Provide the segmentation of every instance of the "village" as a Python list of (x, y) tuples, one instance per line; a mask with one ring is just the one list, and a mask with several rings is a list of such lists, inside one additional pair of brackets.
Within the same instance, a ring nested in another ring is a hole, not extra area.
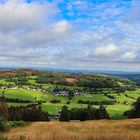
[(46, 94), (48, 93), (52, 93), (53, 95), (58, 96), (69, 97), (70, 95), (73, 96), (84, 96), (84, 93), (80, 92), (76, 90), (73, 91), (72, 89), (72, 91), (67, 89), (61, 89), (57, 88), (57, 87), (53, 89), (54, 88), (50, 88), (46, 89), (40, 87), (42, 86), (35, 86), (37, 87), (33, 86), (29, 86), (25, 85), (20, 86), (16, 85), (17, 86), (9, 85), (0, 85), (0, 89), (8, 89), (12, 90), (23, 89), (37, 91), (42, 92)]

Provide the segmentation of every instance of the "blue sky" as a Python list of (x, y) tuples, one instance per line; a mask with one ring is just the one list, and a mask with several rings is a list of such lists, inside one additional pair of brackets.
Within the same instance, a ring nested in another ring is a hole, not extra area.
[(68, 69), (84, 69), (115, 70), (123, 70), (140, 71), (140, 7), (140, 0), (0, 0), (0, 66), (7, 66), (30, 67), (32, 66)]

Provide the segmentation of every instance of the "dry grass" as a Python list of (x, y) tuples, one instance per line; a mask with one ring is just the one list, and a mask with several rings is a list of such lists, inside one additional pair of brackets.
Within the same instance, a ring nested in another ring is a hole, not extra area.
[(66, 81), (69, 83), (74, 83), (78, 81), (78, 79), (76, 78), (66, 78)]
[(58, 122), (39, 122), (33, 123), (30, 125), (24, 128), (18, 128), (11, 130), (8, 134), (8, 140), (140, 140), (140, 119), (135, 119), (131, 120), (122, 120), (118, 121), (106, 120), (97, 121), (77, 122), (64, 123)]

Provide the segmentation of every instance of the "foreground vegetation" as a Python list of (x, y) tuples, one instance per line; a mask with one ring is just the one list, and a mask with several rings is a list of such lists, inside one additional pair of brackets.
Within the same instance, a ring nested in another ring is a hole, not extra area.
[(68, 123), (64, 122), (39, 122), (33, 123), (29, 125), (24, 128), (16, 128), (11, 130), (7, 135), (9, 139), (7, 140), (20, 140), (18, 139), (27, 140), (139, 140), (140, 136), (140, 119), (132, 119), (130, 120), (109, 121), (107, 120), (94, 121), (78, 122), (72, 122)]

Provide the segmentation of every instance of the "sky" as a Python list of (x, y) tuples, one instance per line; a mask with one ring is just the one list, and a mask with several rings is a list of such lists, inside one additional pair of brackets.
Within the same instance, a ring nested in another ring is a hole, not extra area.
[(74, 69), (97, 70), (112, 70), (135, 71), (140, 71), (140, 4), (140, 0), (0, 0), (0, 66), (34, 67), (60, 68), (61, 69)]

